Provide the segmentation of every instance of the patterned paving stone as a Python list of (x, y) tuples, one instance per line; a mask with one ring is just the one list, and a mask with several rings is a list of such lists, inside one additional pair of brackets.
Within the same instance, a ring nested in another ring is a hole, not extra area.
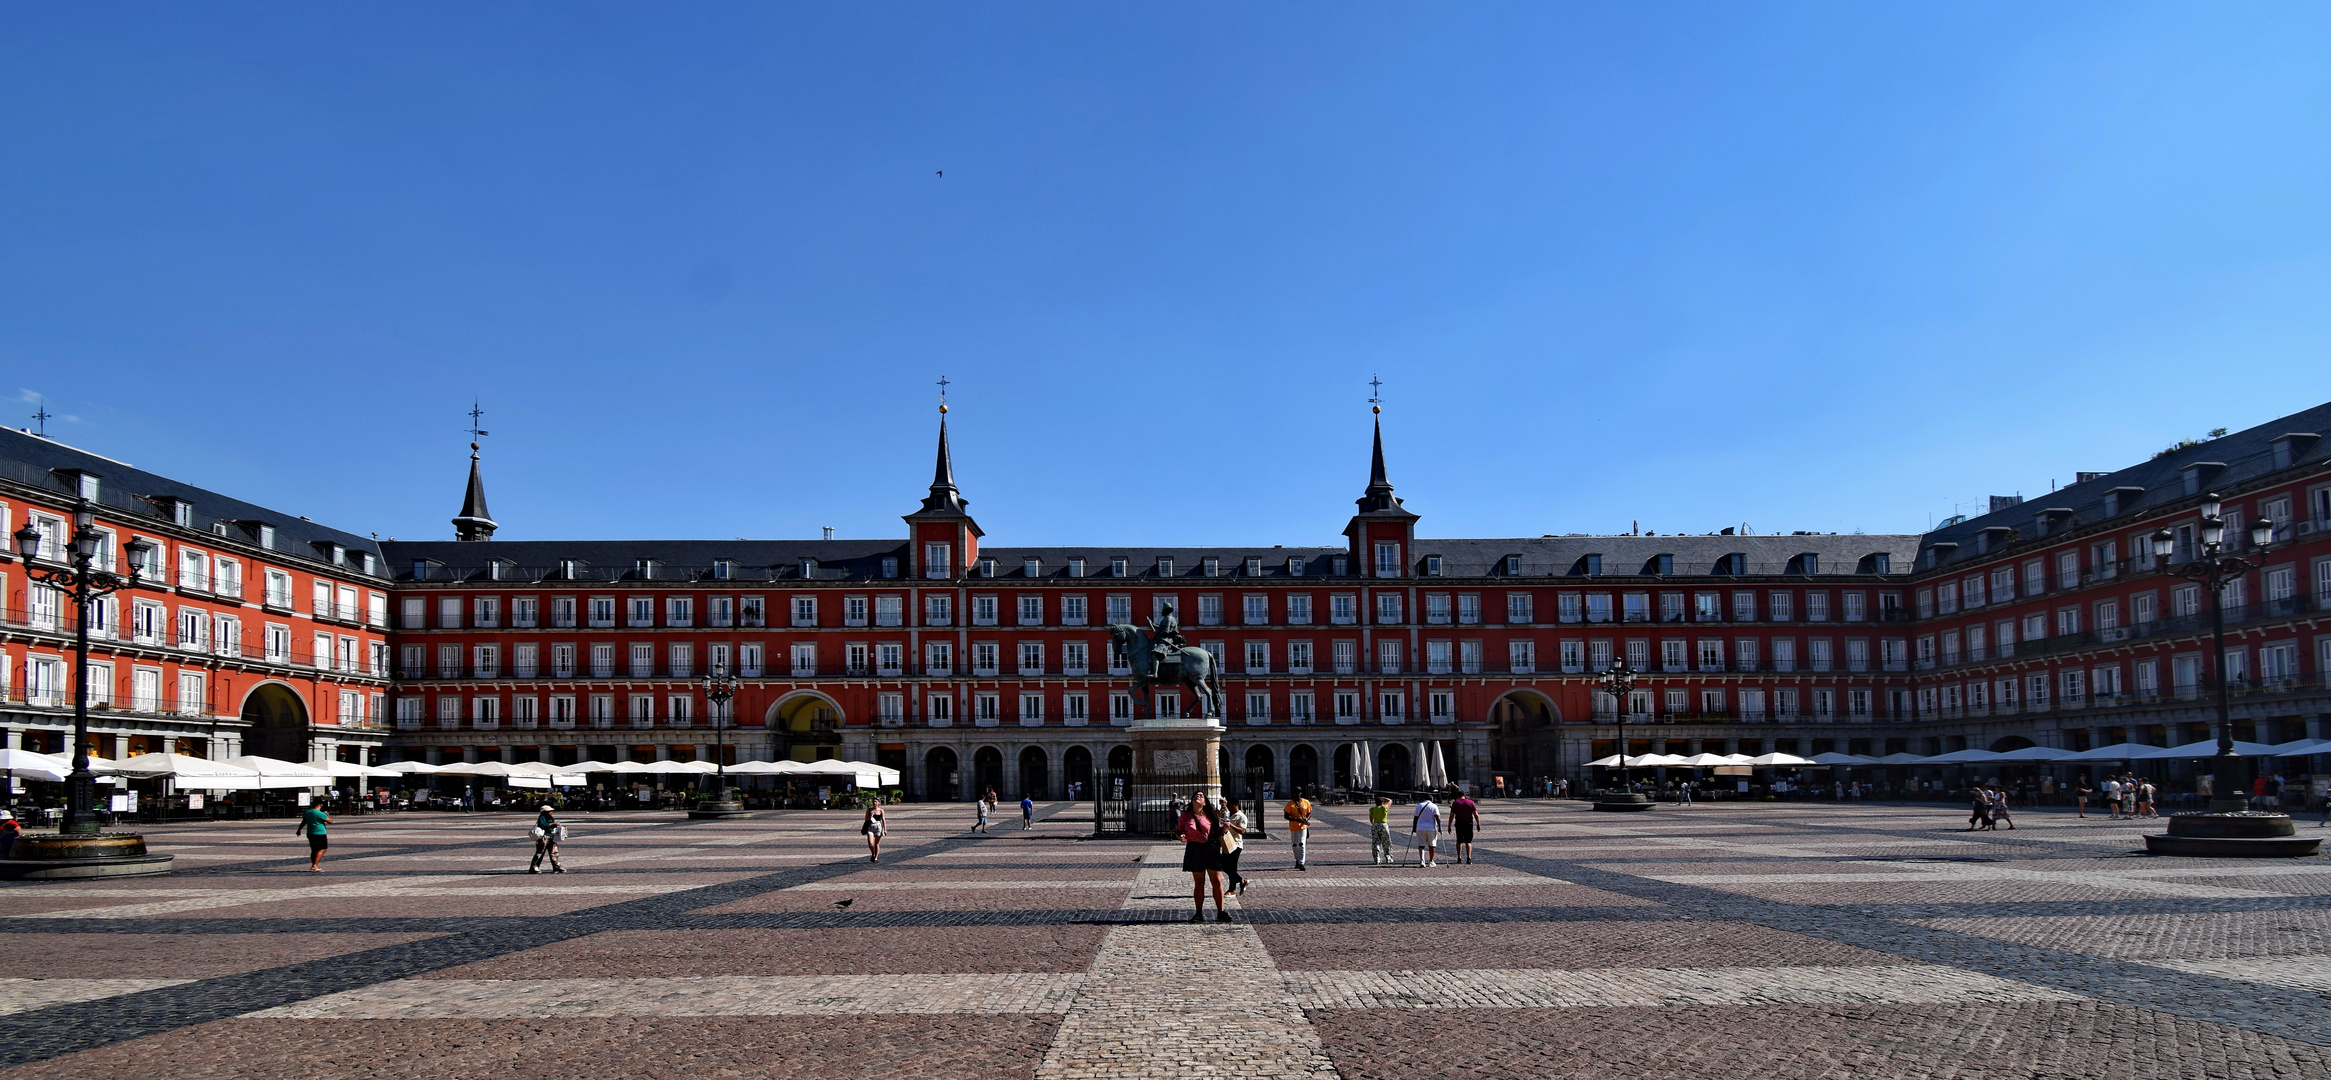
[(409, 979), (338, 993), (247, 1014), (254, 1018), (409, 1019), (535, 1019), (565, 1017), (818, 1016), (925, 1013), (1015, 1014), (1064, 1012), (1086, 977), (1081, 974), (985, 974), (976, 976), (940, 975), (701, 976), (633, 978), (551, 978), (516, 980)]
[(641, 1018), (604, 1019), (565, 1017), (545, 1022), (456, 1019), (399, 1021), (230, 1019), (0, 1072), (6, 1080), (85, 1080), (93, 1076), (168, 1076), (175, 1080), (311, 1080), (318, 1077), (360, 1077), (364, 1080), (467, 1080), (488, 1077), (537, 1078), (763, 1077), (773, 1080), (954, 1080), (1028, 1077), (1059, 1021), (1056, 1015), (939, 1015), (821, 1016), (811, 1023), (780, 1017)]
[(2072, 915), (2031, 917), (1926, 919), (1919, 924), (1953, 932), (2119, 959), (2179, 958), (2201, 960), (2238, 957), (2331, 955), (2331, 910), (2295, 910), (2287, 911), (2158, 914)]
[(1095, 925), (910, 927), (855, 927), (808, 930), (632, 930), (604, 932), (430, 974), (429, 979), (537, 979), (630, 978), (654, 976), (1032, 973), (1081, 973), (1090, 966), (1105, 928)]
[(0, 948), (0, 978), (23, 979), (53, 978), (58, 972), (102, 972), (109, 977), (179, 980), (253, 971), (351, 953), (386, 945), (425, 939), (436, 935), (419, 933), (290, 933), (199, 935), (154, 933), (92, 934), (10, 932)]
[(1704, 968), (1646, 968), (1365, 971), (1315, 971), (1285, 975), (1286, 988), (1306, 1009), (1356, 1009), (1373, 1008), (1436, 1009), (1714, 1005), (1907, 1004), (2074, 1000), (2075, 994), (1935, 965), (1885, 965), (1844, 967), (1749, 966)]
[(1685, 1006), (1575, 1009), (1321, 1010), (1311, 1016), (1345, 1080), (1498, 1080), (1520, 1076), (1581, 1080), (1842, 1080), (1854, 1077), (1908, 1077), (1967, 1080), (2013, 1077), (2041, 1080), (2299, 1080), (2331, 1074), (2331, 1054), (2323, 1047), (2157, 1012), (2091, 1001), (1949, 1005)]
[(1751, 924), (1698, 921), (1623, 922), (1571, 921), (1484, 924), (1464, 922), (1389, 924), (1257, 923), (1257, 930), (1281, 971), (1376, 969), (1398, 971), (1480, 967), (1578, 969), (1615, 967), (1711, 967), (1748, 962), (1809, 966), (1883, 965), (1894, 961), (1884, 954)]
[(178, 985), (192, 980), (185, 978), (146, 978), (112, 977), (66, 978), (0, 978), (0, 1015), (108, 998), (139, 991)]

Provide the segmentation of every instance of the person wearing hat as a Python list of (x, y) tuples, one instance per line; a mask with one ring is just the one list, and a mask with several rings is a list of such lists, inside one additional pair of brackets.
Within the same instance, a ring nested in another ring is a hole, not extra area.
[(558, 844), (564, 833), (563, 825), (557, 820), (552, 806), (547, 802), (540, 806), (537, 822), (531, 831), (536, 847), (528, 873), (541, 873), (541, 865), (547, 856), (553, 874), (565, 873), (558, 859)]

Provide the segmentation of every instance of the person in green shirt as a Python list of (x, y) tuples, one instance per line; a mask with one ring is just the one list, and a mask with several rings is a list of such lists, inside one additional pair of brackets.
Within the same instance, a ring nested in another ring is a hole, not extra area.
[(311, 871), (321, 872), (320, 861), (328, 847), (327, 830), (330, 820), (328, 813), (320, 807), (311, 806), (300, 813), (295, 831), (307, 837), (311, 853)]
[(1390, 865), (1393, 860), (1392, 837), (1389, 828), (1389, 809), (1391, 802), (1390, 797), (1380, 797), (1370, 808), (1372, 862), (1378, 865)]

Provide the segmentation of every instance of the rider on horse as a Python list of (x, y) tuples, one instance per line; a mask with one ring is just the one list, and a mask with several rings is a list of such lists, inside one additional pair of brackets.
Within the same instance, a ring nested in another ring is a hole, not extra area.
[(1152, 644), (1153, 661), (1161, 668), (1171, 658), (1176, 658), (1186, 642), (1179, 628), (1179, 621), (1170, 602), (1163, 605), (1149, 627)]

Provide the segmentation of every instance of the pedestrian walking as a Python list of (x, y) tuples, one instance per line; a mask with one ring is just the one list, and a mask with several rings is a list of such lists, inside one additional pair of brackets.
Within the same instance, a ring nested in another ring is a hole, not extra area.
[(989, 833), (990, 816), (994, 805), (988, 796), (983, 796), (975, 801), (977, 819), (973, 831), (981, 833)]
[(1298, 791), (1293, 798), (1283, 804), (1282, 813), (1287, 823), (1296, 867), (1299, 871), (1307, 871), (1308, 831), (1314, 805)]
[(1190, 922), (1203, 922), (1207, 887), (1211, 884), (1218, 922), (1230, 922), (1223, 905), (1223, 883), (1214, 838), (1220, 823), (1202, 791), (1194, 795), (1188, 807), (1177, 819), (1176, 834), (1185, 846), (1181, 869), (1192, 874), (1194, 910)]
[(2089, 799), (2095, 792), (2089, 785), (2087, 774), (2080, 774), (2076, 782), (2075, 792), (2076, 804), (2076, 817), (2085, 818), (2085, 810)]
[(1023, 831), (1033, 829), (1033, 816), (1035, 805), (1032, 795), (1024, 794), (1020, 804)]
[(547, 857), (552, 867), (552, 873), (564, 873), (563, 869), (558, 860), (558, 844), (564, 837), (564, 826), (557, 820), (552, 805), (545, 803), (540, 806), (537, 820), (530, 833), (536, 847), (530, 864), (529, 874), (541, 874), (541, 866)]
[(1412, 822), (1412, 830), (1419, 853), (1420, 867), (1437, 867), (1437, 840), (1442, 814), (1441, 810), (1427, 795), (1418, 803)]
[(321, 872), (320, 861), (328, 847), (327, 831), (330, 820), (328, 813), (319, 806), (311, 806), (301, 812), (295, 829), (297, 833), (307, 837), (311, 853), (311, 872)]
[(2005, 789), (1995, 788), (1991, 791), (1992, 828), (1995, 832), (1999, 822), (2005, 822), (2009, 831), (2015, 829), (2010, 810), (2009, 794)]
[(1225, 879), (1229, 895), (1236, 896), (1243, 893), (1246, 882), (1239, 870), (1239, 863), (1243, 848), (1243, 839), (1251, 820), (1235, 798), (1225, 798), (1217, 847), (1219, 867)]
[(2155, 807), (2157, 792), (2156, 786), (2148, 780), (2139, 780), (2137, 803), (2140, 816), (2150, 818), (2158, 816)]
[[(1466, 864), (1473, 863), (1472, 848), (1480, 817), (1478, 804), (1466, 794), (1461, 792), (1449, 810), (1455, 832), (1457, 861)], [(1688, 794), (1684, 801), (1688, 803)]]
[[(1694, 786), (1692, 782), (1686, 781), (1679, 786), (1678, 799), (1681, 806), (1688, 807), (1693, 804)], [(1468, 856), (1467, 861), (1471, 861)]]
[(870, 853), (869, 862), (878, 864), (882, 840), (886, 831), (886, 818), (881, 797), (877, 795), (872, 799), (865, 813), (861, 828)]
[(2122, 785), (2119, 778), (2108, 776), (2102, 787), (2103, 798), (2108, 812), (2108, 820), (2116, 820), (2121, 817)]
[(1990, 828), (1990, 803), (1987, 793), (1979, 784), (1972, 789), (1970, 796), (1970, 815), (1968, 831), (1976, 831)]
[(1390, 797), (1379, 796), (1369, 811), (1372, 865), (1390, 865), (1394, 862), (1392, 838), (1389, 827)]

